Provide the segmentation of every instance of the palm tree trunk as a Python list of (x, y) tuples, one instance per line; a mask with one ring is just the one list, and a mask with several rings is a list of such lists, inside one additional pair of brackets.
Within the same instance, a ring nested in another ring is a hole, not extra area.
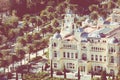
[(43, 48), (43, 55), (45, 51), (44, 50)]
[(10, 70), (9, 69), (9, 65), (7, 68), (8, 68), (8, 73)]
[(7, 67), (4, 67), (4, 75), (6, 70), (5, 68)]
[(21, 59), (20, 65), (22, 66), (22, 61)]
[(52, 59), (51, 61), (51, 77), (53, 77), (53, 72), (52, 63)]
[(18, 80), (18, 72), (16, 70), (16, 80)]
[(29, 63), (30, 61), (30, 52), (29, 54)]
[(37, 50), (36, 53), (36, 58), (38, 55), (37, 54)]
[(14, 60), (12, 66), (13, 68), (14, 70), (14, 62), (15, 64)]

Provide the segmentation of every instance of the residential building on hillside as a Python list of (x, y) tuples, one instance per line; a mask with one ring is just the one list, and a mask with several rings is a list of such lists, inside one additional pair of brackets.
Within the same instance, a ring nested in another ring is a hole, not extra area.
[[(49, 49), (49, 57), (51, 61), (52, 59), (53, 69), (56, 70), (63, 70), (64, 66), (65, 66), (66, 69), (73, 72), (76, 72), (78, 69), (79, 68), (81, 72), (81, 74), (88, 74), (92, 71), (90, 70), (93, 69), (95, 73), (100, 73), (100, 71), (106, 69), (107, 73), (115, 73), (115, 76), (118, 72), (118, 68), (120, 67), (120, 35), (119, 37), (120, 31), (120, 26), (119, 21), (120, 14), (119, 17), (114, 17), (110, 16), (111, 20), (105, 20), (100, 17), (98, 20), (96, 25), (92, 23), (89, 26), (89, 23), (86, 27), (80, 26), (78, 26), (75, 22), (75, 18), (81, 18), (75, 14), (68, 9), (67, 8), (66, 13), (61, 28), (61, 32), (57, 32), (50, 38)], [(98, 26), (99, 21), (101, 22), (100, 25), (99, 29)], [(90, 18), (89, 20), (87, 19), (85, 23), (90, 21)], [(113, 11), (112, 15), (113, 14), (116, 16)], [(117, 18), (117, 22), (116, 20)]]

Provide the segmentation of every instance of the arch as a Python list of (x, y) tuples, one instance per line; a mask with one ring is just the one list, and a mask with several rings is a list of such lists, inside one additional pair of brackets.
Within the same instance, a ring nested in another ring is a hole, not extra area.
[(87, 54), (83, 53), (82, 56), (82, 60), (87, 60)]
[(113, 75), (114, 74), (114, 70), (112, 69), (110, 69), (110, 74)]

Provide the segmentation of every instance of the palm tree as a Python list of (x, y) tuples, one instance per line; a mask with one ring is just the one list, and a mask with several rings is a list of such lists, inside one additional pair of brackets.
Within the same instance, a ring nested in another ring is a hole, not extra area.
[(20, 61), (21, 59), (21, 66), (22, 64), (22, 60), (25, 56), (26, 52), (22, 49), (18, 49), (17, 52), (17, 54), (19, 58)]
[(51, 67), (50, 65), (51, 69), (51, 77), (53, 77), (53, 73), (52, 62), (52, 58), (51, 61)]
[(19, 60), (18, 59), (17, 55), (12, 55), (12, 62), (13, 66), (12, 64), (14, 70), (14, 63)]
[(33, 46), (32, 45), (28, 45), (28, 47), (29, 51), (28, 49), (29, 57), (29, 62), (31, 58), (30, 56), (32, 51), (33, 53)]
[(38, 32), (40, 29), (41, 24), (42, 26), (42, 21), (39, 17), (37, 20)]
[(33, 35), (33, 39), (36, 40), (40, 40), (41, 38), (40, 34), (38, 33), (34, 33)]
[(52, 23), (52, 26), (56, 28), (57, 27), (59, 26), (59, 21), (58, 23), (57, 19), (54, 19)]
[(93, 66), (91, 69), (91, 78), (93, 79), (94, 74), (93, 70)]
[(30, 19), (30, 23), (31, 22), (33, 27), (35, 27), (37, 22), (36, 17), (31, 17)]
[(46, 28), (42, 28), (40, 32), (43, 34), (43, 36), (44, 38), (44, 35), (47, 31)]
[(64, 73), (64, 77), (66, 80), (66, 72), (65, 63), (64, 65), (64, 70), (63, 68)]
[(106, 75), (106, 70), (103, 70), (101, 73), (101, 80), (107, 80), (106, 76), (107, 74)]
[(31, 15), (27, 14), (23, 16), (23, 20), (26, 22), (28, 22), (30, 20), (30, 16)]
[(98, 13), (95, 11), (90, 14), (91, 15), (91, 19), (96, 20), (98, 19)]
[(80, 80), (80, 71), (78, 66), (78, 80)]
[(4, 74), (6, 70), (6, 67), (8, 67), (8, 60), (2, 60), (1, 66), (4, 67)]
[(40, 45), (41, 44), (39, 40), (36, 40), (33, 42), (34, 46), (34, 50), (36, 53), (36, 58), (38, 56), (37, 53), (39, 49)]
[(26, 37), (26, 42), (28, 43), (32, 43), (33, 39), (31, 34), (27, 34)]
[(51, 25), (48, 25), (46, 29), (48, 33), (49, 32), (52, 33), (53, 31), (53, 29)]
[(41, 49), (43, 49), (43, 53), (44, 55), (44, 50), (48, 45), (48, 39), (46, 38), (44, 39), (42, 39), (41, 42)]

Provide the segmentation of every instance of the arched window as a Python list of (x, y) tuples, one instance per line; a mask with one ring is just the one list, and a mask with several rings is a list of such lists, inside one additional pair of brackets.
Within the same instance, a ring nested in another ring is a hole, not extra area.
[(67, 53), (63, 52), (63, 56), (65, 59), (66, 55), (66, 54)]
[(111, 56), (110, 62), (113, 63), (114, 63), (114, 56)]
[(54, 43), (54, 47), (56, 47), (56, 43)]
[(70, 56), (69, 52), (67, 52), (67, 58), (71, 57)]
[(75, 53), (75, 57), (77, 60), (78, 56), (78, 53)]
[(82, 55), (82, 60), (87, 60), (87, 56), (84, 52)]
[(100, 54), (100, 61), (102, 61), (102, 56)]
[(94, 60), (94, 55), (91, 55), (91, 60)]
[(98, 56), (96, 55), (95, 59), (96, 57), (96, 61), (98, 61)]
[(57, 57), (57, 53), (58, 52), (54, 51), (54, 57)]
[(110, 74), (113, 75), (114, 74), (114, 70), (112, 69), (110, 69)]

